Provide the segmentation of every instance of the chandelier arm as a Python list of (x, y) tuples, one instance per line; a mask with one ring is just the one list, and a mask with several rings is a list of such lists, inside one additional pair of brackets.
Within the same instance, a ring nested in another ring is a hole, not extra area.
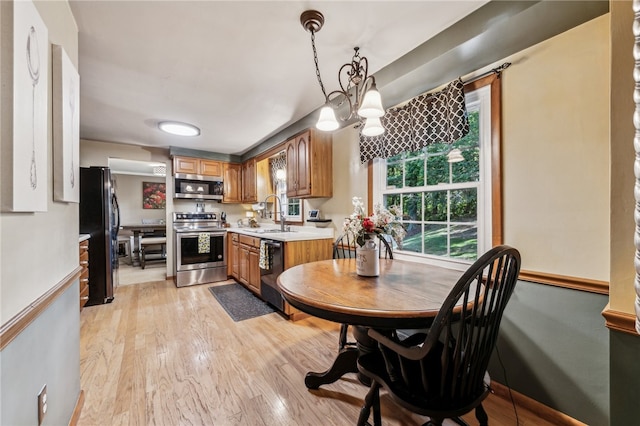
[[(349, 95), (345, 92), (341, 90), (335, 90), (331, 92), (327, 95), (327, 100), (330, 104), (332, 95), (341, 95), (343, 99), (345, 99), (349, 106), (349, 113), (347, 117), (340, 116), (339, 119), (342, 121), (347, 121), (353, 117), (354, 113), (354, 107)], [(335, 106), (334, 110), (340, 107), (346, 102), (344, 100), (334, 105)]]
[(312, 28), (310, 31), (311, 35), (311, 40), (314, 58), (314, 59), (316, 74), (320, 87), (325, 98), (325, 102), (328, 101), (328, 97), (324, 86), (322, 81), (320, 72), (319, 68), (319, 64), (317, 52), (315, 44), (315, 32)]

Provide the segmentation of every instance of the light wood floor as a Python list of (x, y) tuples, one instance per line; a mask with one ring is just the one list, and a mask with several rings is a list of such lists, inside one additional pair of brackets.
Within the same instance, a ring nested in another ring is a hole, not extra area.
[[(312, 317), (292, 324), (276, 313), (235, 323), (207, 290), (210, 285), (176, 288), (172, 281), (158, 281), (118, 287), (112, 304), (88, 307), (81, 312), (81, 387), (86, 393), (79, 425), (279, 425), (354, 425), (366, 390), (351, 373), (317, 391), (308, 391), (303, 382), (306, 371), (322, 371), (330, 365), (336, 353), (338, 325)], [(395, 405), (383, 392), (381, 398), (384, 425), (421, 425), (426, 419), (409, 413)], [(491, 395), (485, 403), (492, 426), (517, 425), (511, 404)], [(519, 408), (520, 425), (552, 425)], [(465, 418), (477, 425), (472, 415)]]

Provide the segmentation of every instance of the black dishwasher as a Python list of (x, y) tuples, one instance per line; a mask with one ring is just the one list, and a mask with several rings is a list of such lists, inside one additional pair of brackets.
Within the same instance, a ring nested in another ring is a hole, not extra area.
[(260, 268), (261, 280), (261, 298), (281, 311), (284, 311), (284, 300), (280, 292), (276, 281), (278, 276), (284, 271), (284, 243), (277, 241), (264, 239), (260, 242), (264, 244), (266, 249), (269, 251), (270, 261), (267, 269)]

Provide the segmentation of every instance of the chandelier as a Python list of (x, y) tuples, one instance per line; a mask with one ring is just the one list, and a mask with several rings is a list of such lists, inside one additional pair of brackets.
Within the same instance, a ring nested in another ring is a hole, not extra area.
[(322, 27), (324, 23), (324, 16), (320, 12), (313, 10), (307, 10), (301, 14), (300, 21), (305, 30), (311, 33), (311, 39), (317, 79), (325, 99), (325, 106), (321, 109), (319, 119), (316, 126), (319, 130), (330, 131), (337, 129), (339, 124), (336, 118), (336, 110), (346, 103), (348, 107), (348, 115), (339, 115), (340, 121), (348, 121), (357, 115), (361, 124), (364, 119), (364, 126), (361, 133), (366, 136), (377, 136), (385, 132), (380, 120), (384, 113), (380, 94), (377, 90), (374, 75), (368, 75), (368, 58), (359, 55), (359, 47), (354, 47), (354, 54), (350, 63), (343, 64), (338, 72), (338, 79), (341, 90), (335, 90), (327, 94), (319, 71), (317, 50), (315, 44), (315, 35)]

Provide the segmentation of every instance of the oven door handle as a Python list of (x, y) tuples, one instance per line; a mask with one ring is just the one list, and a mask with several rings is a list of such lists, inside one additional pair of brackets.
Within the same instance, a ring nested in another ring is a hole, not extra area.
[(182, 237), (199, 237), (199, 235), (204, 234), (208, 234), (215, 237), (220, 236), (224, 237), (226, 234), (226, 232), (212, 231), (208, 231), (192, 232), (194, 231), (186, 232), (178, 232), (180, 231), (176, 232), (177, 236)]

